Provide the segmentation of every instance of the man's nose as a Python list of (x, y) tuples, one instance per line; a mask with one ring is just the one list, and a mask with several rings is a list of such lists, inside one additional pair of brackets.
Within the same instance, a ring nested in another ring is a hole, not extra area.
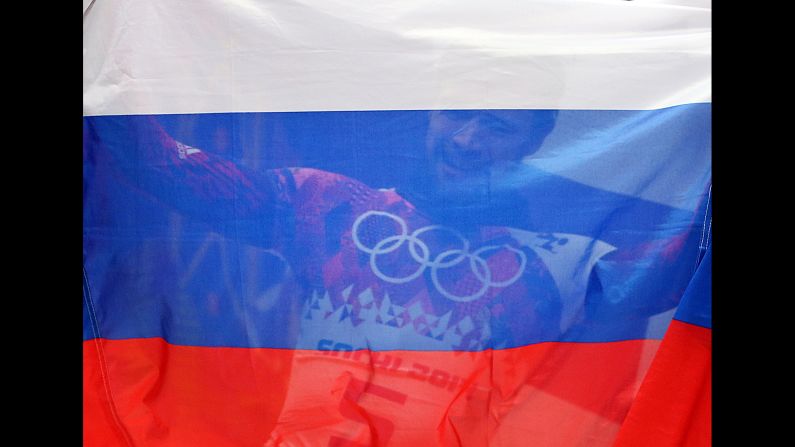
[(483, 146), (483, 139), (485, 130), (482, 123), (479, 120), (475, 119), (467, 122), (453, 133), (452, 140), (460, 150), (471, 152), (480, 151)]

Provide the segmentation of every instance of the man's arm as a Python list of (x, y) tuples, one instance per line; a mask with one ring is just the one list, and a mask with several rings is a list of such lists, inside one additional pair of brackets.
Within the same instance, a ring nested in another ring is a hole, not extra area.
[(110, 155), (111, 163), (123, 173), (127, 181), (178, 211), (209, 224), (218, 232), (234, 231), (239, 237), (251, 232), (258, 239), (271, 234), (281, 218), (290, 208), (290, 192), (285, 190), (290, 181), (285, 181), (286, 172), (272, 171), (252, 172), (218, 156), (180, 143), (167, 134), (153, 116), (109, 116), (105, 117), (90, 117), (85, 119), (85, 143), (89, 153), (93, 152), (100, 157)]

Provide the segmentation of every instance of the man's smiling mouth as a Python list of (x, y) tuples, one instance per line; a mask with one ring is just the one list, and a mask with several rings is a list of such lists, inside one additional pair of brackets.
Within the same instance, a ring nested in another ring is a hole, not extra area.
[(457, 175), (469, 175), (478, 172), (486, 171), (491, 164), (489, 160), (479, 155), (468, 156), (465, 154), (451, 154), (447, 151), (442, 150), (438, 159), (445, 173)]

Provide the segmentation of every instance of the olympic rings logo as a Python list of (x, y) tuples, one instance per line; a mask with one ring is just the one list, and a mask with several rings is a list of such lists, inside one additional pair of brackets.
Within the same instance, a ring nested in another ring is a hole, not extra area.
[[(450, 228), (437, 225), (426, 226), (418, 229), (409, 234), (406, 222), (397, 215), (381, 211), (368, 211), (357, 217), (352, 227), (352, 238), (355, 245), (361, 251), (370, 255), (369, 264), (372, 271), (381, 280), (394, 284), (401, 284), (409, 282), (419, 277), (429, 268), (431, 281), (439, 293), (450, 300), (458, 302), (469, 302), (481, 298), (492, 287), (502, 288), (510, 286), (520, 278), (525, 269), (527, 261), (526, 256), (522, 251), (507, 245), (489, 245), (470, 252), (470, 242), (458, 232)], [(481, 283), (480, 287), (474, 294), (462, 296), (455, 295), (444, 288), (439, 279), (439, 270), (453, 267), (467, 260), (469, 267), (477, 280)], [(393, 252), (401, 247), (405, 242), (408, 242), (408, 252), (418, 264), (416, 270), (403, 277), (390, 276), (382, 271), (378, 264), (378, 256)], [(384, 238), (371, 247), (366, 246), (360, 239), (359, 233), (362, 222), (374, 216), (386, 217), (397, 223), (401, 233)], [(513, 252), (519, 259), (520, 265), (512, 276), (504, 280), (496, 281), (488, 264), (481, 254), (503, 248)], [(444, 231), (454, 236), (461, 244), (460, 248), (443, 251), (431, 259), (431, 252), (428, 246), (419, 236), (432, 231)]]

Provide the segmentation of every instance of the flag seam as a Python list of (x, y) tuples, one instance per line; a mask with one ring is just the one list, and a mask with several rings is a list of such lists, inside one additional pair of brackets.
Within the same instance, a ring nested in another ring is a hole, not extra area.
[(709, 246), (711, 243), (711, 222), (712, 220), (710, 216), (709, 225), (707, 231), (706, 239), (704, 249), (706, 250)]
[(696, 260), (693, 271), (695, 273), (706, 250), (707, 246), (704, 239), (708, 242), (711, 229), (711, 219), (710, 215), (711, 197), (711, 192), (712, 186), (710, 182), (707, 199), (704, 212), (704, 220), (702, 226), (702, 231), (699, 243)]
[(92, 330), (95, 336), (94, 343), (97, 350), (99, 368), (104, 390), (108, 400), (108, 406), (114, 421), (128, 446), (133, 447), (133, 444), (118, 415), (110, 385), (101, 342), (101, 335), (99, 329), (98, 321), (91, 296), (90, 284), (84, 267), (83, 273), (86, 291), (84, 298), (88, 305), (88, 309), (92, 324)]

